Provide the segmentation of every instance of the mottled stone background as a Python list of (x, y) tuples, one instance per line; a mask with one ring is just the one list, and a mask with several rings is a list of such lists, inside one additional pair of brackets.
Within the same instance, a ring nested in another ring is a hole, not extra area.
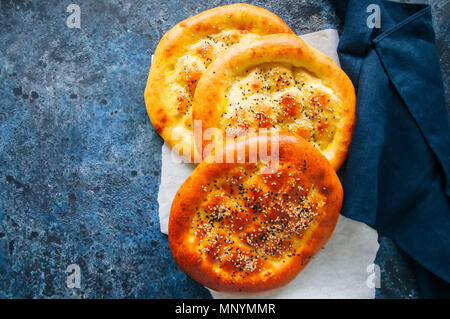
[[(158, 298), (175, 297), (206, 298), (211, 296), (206, 290), (191, 280), (177, 267), (170, 254), (167, 237), (159, 232), (156, 198), (160, 179), (161, 139), (152, 127), (146, 113), (143, 96), (151, 55), (162, 35), (176, 23), (205, 9), (228, 3), (216, 0), (160, 1), (97, 1), (0, 1), (0, 297), (73, 298)], [(299, 34), (340, 26), (329, 1), (272, 0), (250, 2), (263, 6), (279, 15)], [(377, 259), (382, 275), (381, 288), (377, 290), (377, 297), (417, 297), (418, 293), (405, 256), (387, 238), (381, 238), (381, 246)], [(428, 1), (432, 4), (445, 85), (449, 95), (449, 1)], [(66, 267), (73, 262), (81, 266), (81, 289), (71, 289), (66, 286)], [(67, 7), (72, 2), (81, 6), (81, 29), (69, 29), (66, 25)]]

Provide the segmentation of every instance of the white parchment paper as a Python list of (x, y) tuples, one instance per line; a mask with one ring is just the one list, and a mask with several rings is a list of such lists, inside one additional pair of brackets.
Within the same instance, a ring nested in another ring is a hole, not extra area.
[[(282, 288), (258, 294), (244, 295), (221, 293), (210, 290), (214, 298), (346, 298), (375, 298), (375, 289), (372, 283), (370, 267), (373, 263), (379, 246), (377, 240), (377, 232), (365, 224), (340, 216), (335, 230), (331, 238), (324, 248), (314, 257), (303, 271), (289, 284)], [(160, 227), (162, 233), (168, 234), (168, 222), (171, 205), (178, 189), (195, 168), (194, 164), (184, 163), (180, 156), (164, 143), (162, 147), (162, 157), (161, 180), (158, 196)], [(327, 29), (322, 31), (307, 34), (300, 36), (310, 45), (326, 54), (339, 65), (337, 53), (337, 45), (339, 40), (337, 31), (333, 29)]]

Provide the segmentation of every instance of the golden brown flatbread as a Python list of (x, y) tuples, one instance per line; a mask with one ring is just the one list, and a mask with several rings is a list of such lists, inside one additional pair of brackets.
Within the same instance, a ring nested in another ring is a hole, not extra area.
[[(169, 223), (169, 242), (173, 256), (180, 267), (195, 280), (214, 290), (229, 292), (256, 292), (276, 288), (284, 285), (294, 278), (326, 243), (334, 230), (340, 211), (343, 195), (342, 187), (334, 170), (327, 160), (317, 149), (300, 137), (289, 133), (262, 135), (248, 135), (227, 146), (223, 153), (223, 159), (228, 158), (233, 160), (220, 162), (212, 159), (212, 155), (199, 164), (192, 174), (179, 189), (172, 204)], [(270, 162), (258, 154), (267, 154)], [(240, 164), (238, 154), (244, 154)], [(266, 150), (261, 153), (261, 148), (266, 146)]]

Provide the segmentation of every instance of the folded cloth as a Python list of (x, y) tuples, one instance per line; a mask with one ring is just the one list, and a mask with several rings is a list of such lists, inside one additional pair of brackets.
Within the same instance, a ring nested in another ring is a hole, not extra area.
[[(345, 13), (343, 30), (338, 48), (338, 52), (342, 67), (352, 80), (357, 91), (357, 119), (347, 161), (339, 173), (345, 193), (342, 215), (364, 222), (392, 240), (413, 259), (413, 267), (422, 297), (450, 297), (450, 128), (432, 23), (430, 6), (371, 0), (350, 0), (346, 1), (336, 1), (337, 13)], [(374, 23), (379, 9), (380, 14), (378, 23)]]

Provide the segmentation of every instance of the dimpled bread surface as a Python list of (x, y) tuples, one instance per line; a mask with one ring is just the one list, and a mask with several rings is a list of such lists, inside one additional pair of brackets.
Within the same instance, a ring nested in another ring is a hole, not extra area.
[[(169, 223), (169, 242), (172, 253), (179, 266), (195, 280), (216, 291), (250, 293), (281, 287), (294, 278), (329, 239), (336, 225), (342, 203), (343, 191), (336, 173), (325, 157), (313, 146), (302, 138), (290, 133), (251, 135), (240, 138), (234, 143), (225, 147), (222, 162), (212, 155), (200, 163), (180, 188), (173, 201)], [(262, 159), (260, 151), (267, 147), (267, 154), (275, 156)], [(232, 159), (226, 163), (225, 158)]]

